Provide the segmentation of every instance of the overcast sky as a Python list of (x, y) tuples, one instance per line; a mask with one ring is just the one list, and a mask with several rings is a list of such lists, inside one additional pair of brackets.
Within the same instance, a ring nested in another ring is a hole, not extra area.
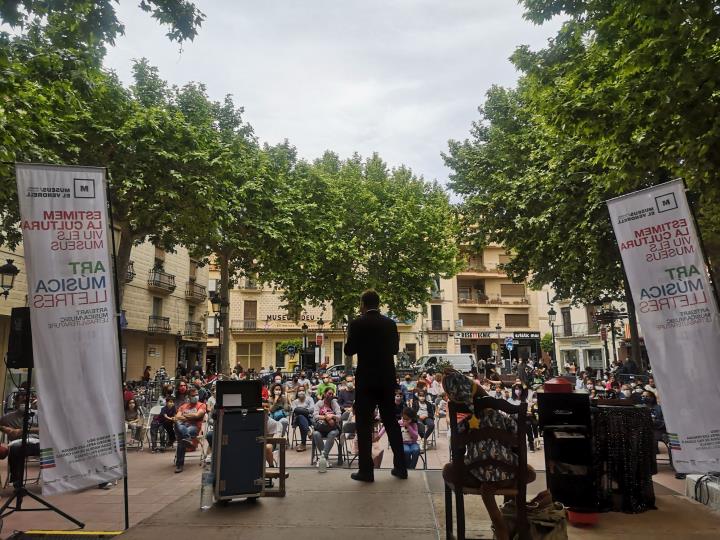
[(486, 91), (492, 84), (513, 85), (518, 75), (507, 58), (520, 43), (540, 49), (559, 28), (559, 21), (538, 27), (522, 19), (522, 10), (515, 0), (196, 0), (206, 19), (195, 41), (184, 44), (183, 51), (164, 36), (165, 29), (136, 7), (140, 0), (121, 0), (119, 14), (127, 33), (108, 54), (105, 64), (129, 84), (131, 60), (146, 56), (170, 83), (181, 85), (191, 80), (205, 83), (213, 100), (232, 94), (261, 141), (273, 144), (288, 138), (302, 157), (313, 159), (329, 148), (346, 157), (356, 151), (366, 156), (376, 151), (392, 166), (404, 163), (426, 178), (446, 183), (448, 172), (439, 154), (446, 149), (448, 139), (465, 139)]

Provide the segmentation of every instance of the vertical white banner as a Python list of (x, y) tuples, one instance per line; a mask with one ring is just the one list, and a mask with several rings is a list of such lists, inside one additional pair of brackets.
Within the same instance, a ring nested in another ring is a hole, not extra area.
[(16, 171), (32, 328), (36, 386), (38, 391), (43, 494), (47, 495), (94, 486), (124, 476), (124, 427), (117, 330), (115, 318), (113, 276), (104, 169), (96, 168), (17, 164)]
[(678, 471), (703, 473), (720, 470), (720, 344), (720, 319), (694, 222), (681, 181), (673, 181), (611, 200), (607, 204), (627, 275), (656, 383), (671, 445), (674, 465)]

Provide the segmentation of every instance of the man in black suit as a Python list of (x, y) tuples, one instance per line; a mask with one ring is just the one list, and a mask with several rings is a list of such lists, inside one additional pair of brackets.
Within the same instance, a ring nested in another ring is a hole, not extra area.
[(367, 290), (361, 296), (361, 316), (349, 323), (344, 353), (349, 356), (357, 354), (355, 413), (359, 455), (358, 457), (359, 471), (350, 476), (355, 480), (372, 482), (374, 478), (372, 455), (372, 423), (377, 406), (394, 455), (394, 467), (391, 474), (399, 478), (407, 479), (407, 472), (400, 429), (394, 413), (394, 397), (396, 385), (396, 375), (393, 356), (399, 351), (399, 336), (395, 322), (379, 313), (380, 299), (378, 293), (373, 290)]

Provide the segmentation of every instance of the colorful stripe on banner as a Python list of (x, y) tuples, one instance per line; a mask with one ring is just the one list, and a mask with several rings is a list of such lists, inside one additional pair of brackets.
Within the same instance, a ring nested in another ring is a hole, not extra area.
[(41, 469), (47, 469), (56, 467), (53, 449), (51, 448), (47, 448), (45, 449), (41, 449), (40, 454), (40, 465)]
[(668, 438), (668, 442), (671, 449), (676, 450), (681, 450), (681, 447), (679, 438), (677, 434), (673, 433), (669, 433), (667, 434)]

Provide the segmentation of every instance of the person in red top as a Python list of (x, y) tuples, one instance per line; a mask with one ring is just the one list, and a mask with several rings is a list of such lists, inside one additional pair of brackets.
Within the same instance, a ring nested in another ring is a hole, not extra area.
[(185, 454), (188, 449), (194, 448), (193, 439), (198, 436), (201, 430), (204, 417), (207, 411), (205, 404), (199, 401), (198, 392), (197, 388), (191, 387), (189, 390), (189, 400), (181, 405), (180, 405), (174, 418), (176, 435), (178, 440), (176, 455), (176, 467), (175, 472), (180, 474), (183, 470)]
[(123, 383), (123, 396), (125, 408), (127, 408), (127, 404), (130, 400), (134, 399), (134, 392), (128, 388), (127, 383)]
[(268, 401), (269, 399), (269, 392), (268, 388), (264, 385), (263, 384), (261, 392), (261, 396), (263, 401)]

